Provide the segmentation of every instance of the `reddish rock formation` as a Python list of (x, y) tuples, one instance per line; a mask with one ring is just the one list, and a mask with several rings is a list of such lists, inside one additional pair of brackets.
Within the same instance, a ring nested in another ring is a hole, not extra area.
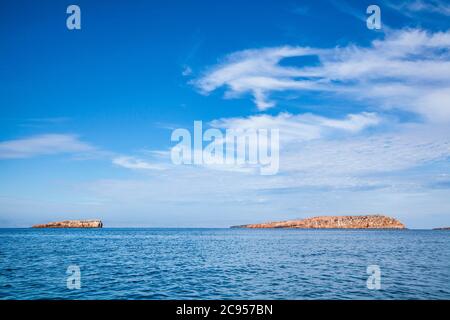
[(100, 220), (65, 220), (67, 221), (53, 222), (49, 222), (51, 223), (33, 225), (33, 228), (102, 228), (103, 226), (102, 221)]
[(295, 220), (276, 222), (272, 222), (257, 224), (251, 224), (239, 226), (233, 226), (233, 228), (293, 228), (316, 229), (404, 229), (406, 226), (396, 219), (381, 215), (364, 215), (362, 216), (322, 216), (299, 220)]

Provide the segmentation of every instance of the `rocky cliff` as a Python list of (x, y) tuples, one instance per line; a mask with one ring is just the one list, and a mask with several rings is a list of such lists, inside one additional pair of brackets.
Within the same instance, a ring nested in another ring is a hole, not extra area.
[(38, 224), (33, 226), (33, 228), (102, 228), (103, 226), (102, 221), (100, 220), (65, 220), (67, 221), (53, 222), (52, 222), (44, 224)]
[(404, 229), (406, 226), (396, 219), (381, 215), (363, 215), (361, 216), (322, 216), (298, 220), (294, 220), (277, 222), (272, 222), (257, 224), (251, 224), (238, 226), (234, 226), (231, 228), (293, 228), (316, 229)]

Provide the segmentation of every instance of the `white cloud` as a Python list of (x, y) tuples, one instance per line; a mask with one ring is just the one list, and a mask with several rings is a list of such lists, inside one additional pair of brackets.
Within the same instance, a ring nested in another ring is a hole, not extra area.
[(405, 123), (392, 125), (386, 121), (387, 128), (367, 133), (364, 129), (381, 124), (383, 120), (378, 115), (371, 113), (351, 114), (342, 119), (327, 118), (309, 114), (295, 115), (287, 113), (282, 113), (277, 116), (260, 115), (243, 118), (232, 118), (216, 120), (211, 123), (213, 127), (224, 129), (232, 128), (245, 130), (263, 128), (280, 130), (280, 169), (281, 173), (295, 176), (300, 174), (302, 181), (297, 179), (296, 185), (321, 185), (325, 187), (337, 187), (348, 184), (349, 178), (353, 181), (357, 180), (359, 184), (371, 183), (372, 179), (361, 178), (361, 175), (391, 172), (408, 169), (438, 161), (443, 161), (450, 157), (450, 130), (447, 125), (409, 124)]
[(147, 161), (137, 158), (129, 156), (119, 156), (112, 159), (113, 164), (129, 169), (140, 170), (164, 170), (164, 167), (162, 165), (158, 164), (151, 163)]
[(449, 16), (450, 16), (450, 4), (444, 1), (438, 0), (429, 0), (425, 1), (421, 0), (417, 0), (413, 1), (386, 1), (385, 3), (389, 6), (408, 15), (415, 14), (423, 12), (427, 12)]
[(425, 125), (404, 126), (393, 132), (375, 134), (336, 140), (331, 139), (315, 141), (299, 146), (293, 146), (284, 156), (284, 169), (288, 171), (301, 171), (309, 175), (318, 176), (351, 176), (356, 177), (366, 174), (372, 174), (386, 172), (394, 172), (409, 169), (439, 161), (444, 161), (450, 157), (450, 131), (446, 128), (431, 128)]
[[(296, 91), (319, 91), (332, 92), (351, 100), (365, 100), (372, 101), (373, 105), (382, 108), (393, 108), (405, 110), (419, 114), (432, 121), (450, 121), (450, 100), (448, 96), (450, 89), (450, 31), (431, 33), (420, 30), (402, 30), (388, 33), (384, 40), (376, 40), (368, 47), (352, 46), (324, 49), (285, 46), (241, 51), (227, 56), (224, 62), (210, 69), (200, 78), (192, 83), (206, 94), (225, 86), (227, 98), (233, 98), (250, 93), (260, 110), (268, 109), (276, 104), (270, 94), (277, 92)], [(321, 64), (314, 66), (287, 66), (279, 64), (284, 58), (316, 55)]]
[(0, 143), (0, 159), (24, 158), (28, 158), (36, 156), (57, 154), (64, 153), (80, 153), (93, 151), (96, 149), (90, 145), (79, 140), (77, 136), (65, 134), (43, 134), (21, 139), (4, 141)]
[(299, 69), (288, 67), (283, 67), (277, 64), (284, 58), (308, 55), (314, 55), (319, 54), (319, 50), (297, 47), (287, 47), (258, 49), (254, 50), (246, 50), (229, 55), (223, 63), (211, 69), (201, 78), (193, 82), (203, 93), (209, 93), (222, 86), (228, 86), (227, 97), (235, 97), (248, 92), (252, 94), (255, 102), (261, 111), (273, 106), (274, 102), (269, 101), (266, 95), (271, 92), (276, 91), (311, 89), (315, 88), (318, 84), (314, 81), (303, 81), (293, 79), (302, 75)]
[(280, 139), (286, 143), (304, 141), (322, 138), (327, 135), (341, 131), (341, 132), (356, 133), (369, 127), (377, 125), (383, 120), (377, 114), (373, 113), (364, 112), (359, 114), (350, 114), (342, 119), (336, 119), (319, 116), (311, 114), (302, 114), (296, 115), (288, 113), (281, 113), (275, 116), (267, 115), (259, 115), (242, 118), (227, 118), (215, 120), (211, 122), (211, 126), (215, 128), (226, 129), (240, 129), (244, 131), (251, 129), (276, 129), (280, 130)]

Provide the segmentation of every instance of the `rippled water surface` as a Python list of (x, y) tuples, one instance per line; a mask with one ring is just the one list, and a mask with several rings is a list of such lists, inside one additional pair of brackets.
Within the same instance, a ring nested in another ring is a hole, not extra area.
[[(450, 231), (408, 230), (404, 231), (278, 230), (210, 229), (0, 229), (0, 299), (7, 299), (450, 299)], [(367, 265), (378, 265), (381, 270), (381, 290), (368, 290), (367, 283)], [(68, 290), (66, 269), (71, 265), (78, 265), (81, 271), (81, 288), (77, 290)]]

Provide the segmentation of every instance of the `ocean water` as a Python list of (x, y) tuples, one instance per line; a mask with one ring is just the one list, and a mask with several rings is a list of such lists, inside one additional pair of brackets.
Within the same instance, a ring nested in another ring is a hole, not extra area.
[[(306, 230), (188, 229), (0, 229), (0, 299), (450, 299), (450, 231), (403, 230), (392, 231), (350, 230)], [(367, 284), (367, 268), (370, 264), (379, 266), (381, 289), (368, 289)], [(67, 268), (72, 265), (78, 266), (80, 270), (80, 289), (68, 289), (67, 284)]]

